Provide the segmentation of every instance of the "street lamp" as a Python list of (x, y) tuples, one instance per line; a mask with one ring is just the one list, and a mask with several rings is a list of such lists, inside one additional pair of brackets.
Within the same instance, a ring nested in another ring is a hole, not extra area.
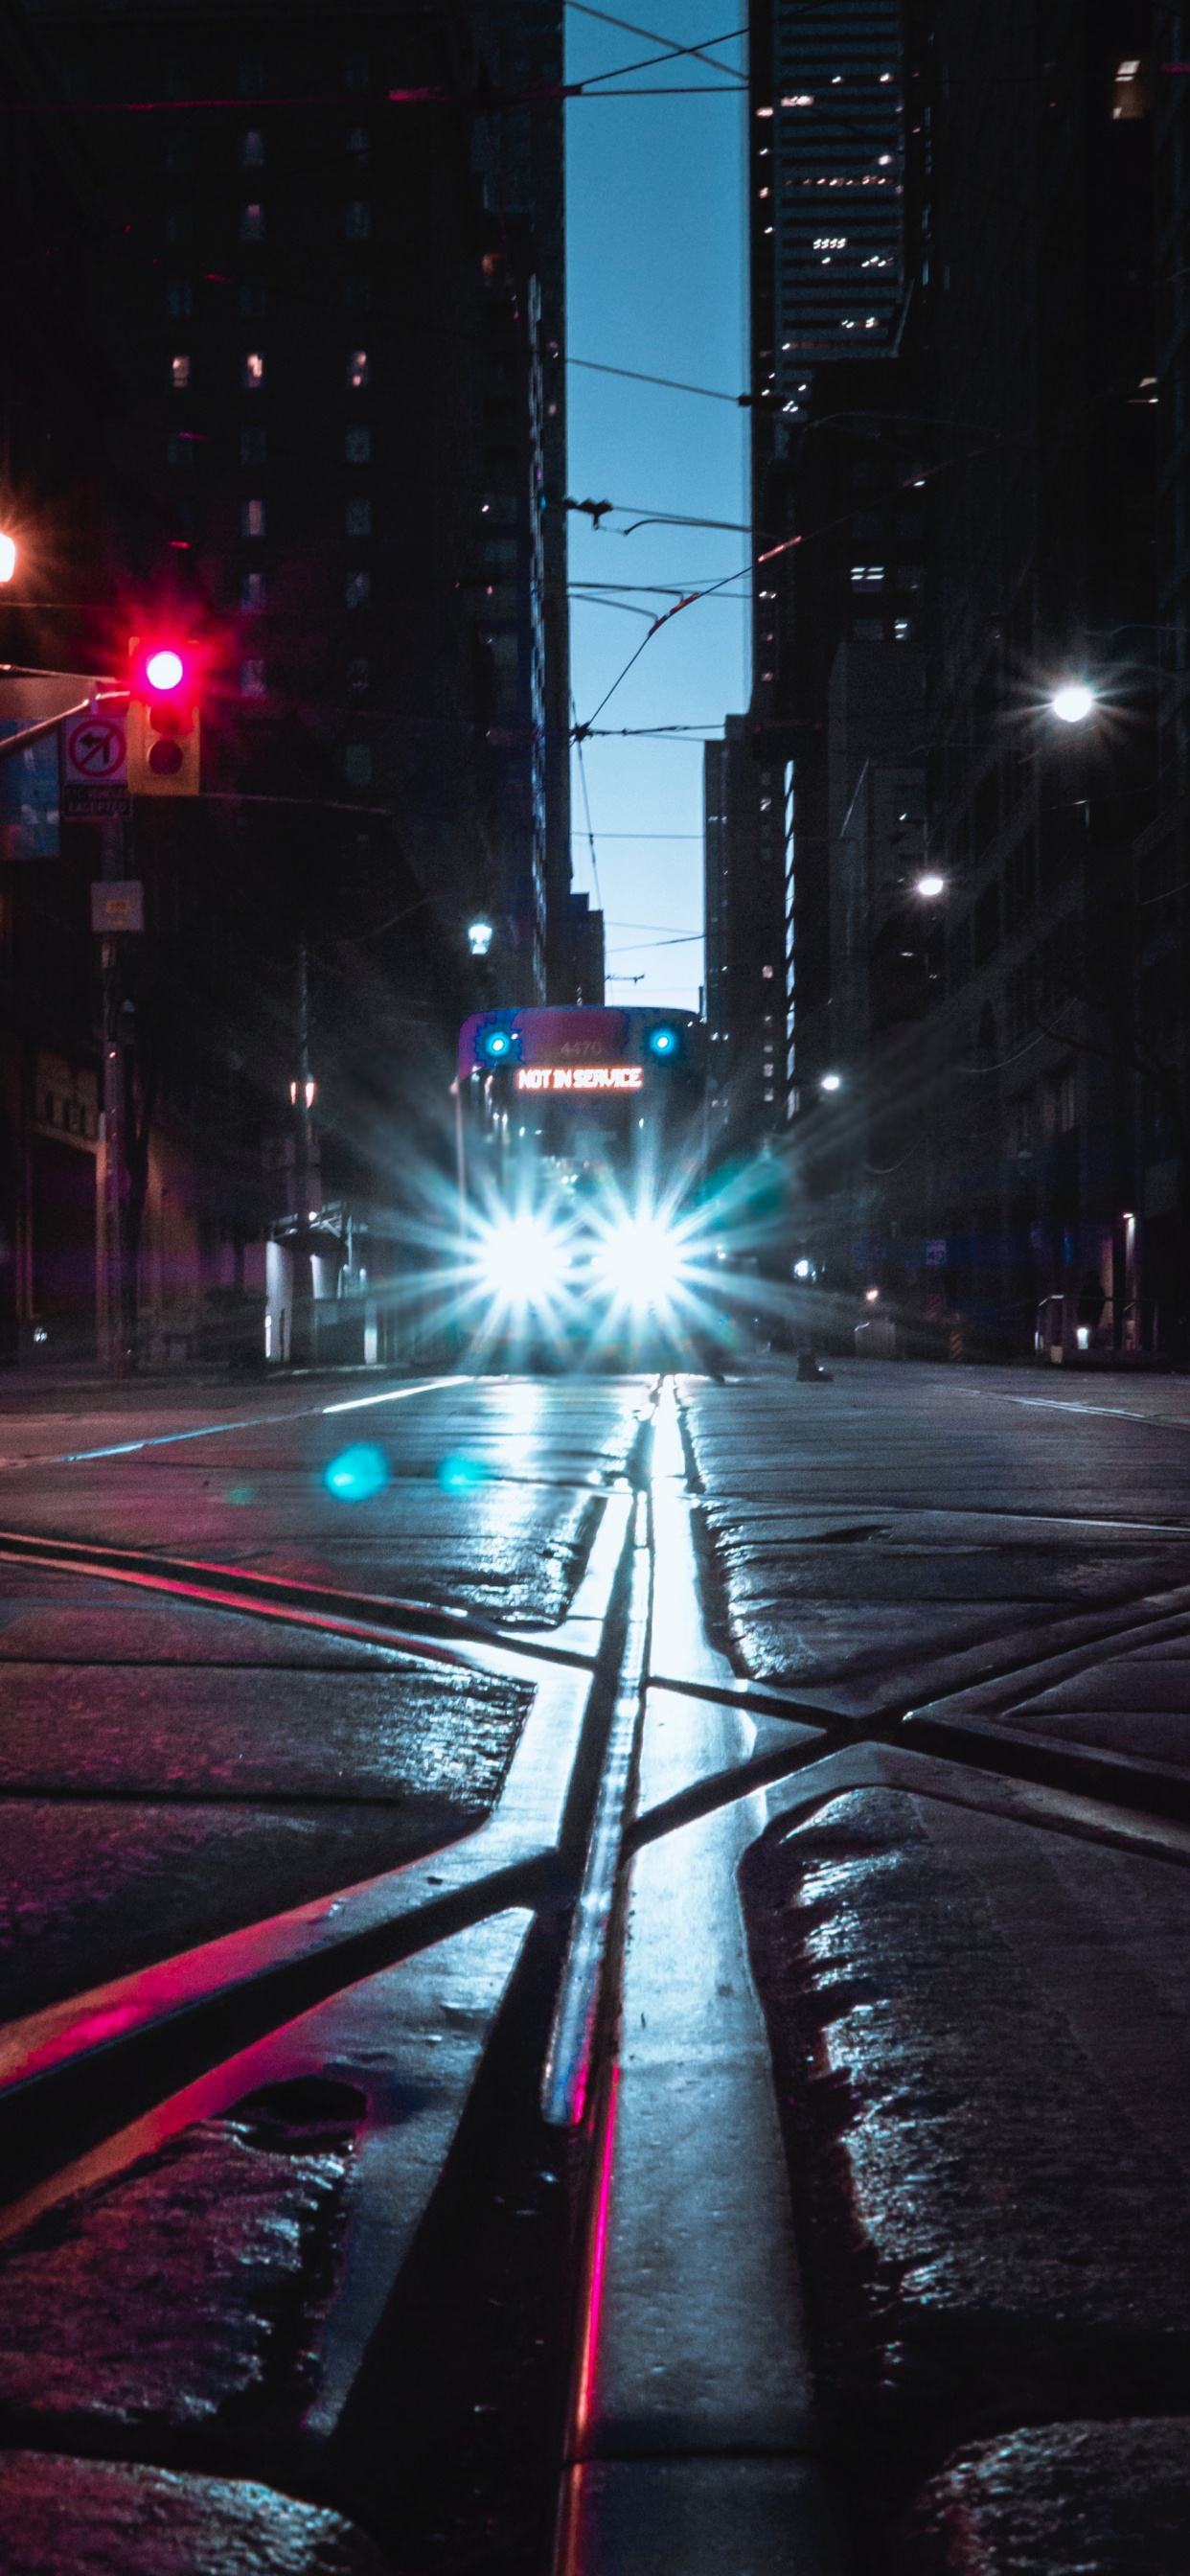
[(937, 899), (945, 890), (945, 879), (937, 872), (927, 871), (916, 881), (915, 891), (919, 897), (928, 900)]
[(473, 957), (482, 958), (488, 954), (494, 934), (492, 925), (485, 919), (479, 918), (470, 923), (467, 933), (470, 951)]
[(1084, 722), (1093, 713), (1096, 702), (1094, 694), (1085, 682), (1071, 681), (1061, 685), (1053, 694), (1050, 701), (1051, 710), (1064, 724), (1073, 725)]
[(837, 1093), (842, 1088), (842, 1078), (838, 1073), (828, 1072), (821, 1077), (819, 1086), (822, 1092), (829, 1094)]
[(14, 539), (7, 532), (0, 531), (0, 584), (6, 584), (12, 579), (15, 572), (17, 560), (17, 547)]

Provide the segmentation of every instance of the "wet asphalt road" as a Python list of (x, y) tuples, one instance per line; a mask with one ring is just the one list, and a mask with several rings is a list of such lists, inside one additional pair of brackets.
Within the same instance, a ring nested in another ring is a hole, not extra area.
[[(474, 1829), (498, 1796), (531, 1694), (514, 1678), (433, 1670), (401, 1653), (75, 1574), (0, 1565), (0, 1868), (0, 1975), (10, 2017), (385, 1868)], [(954, 1654), (1045, 1630), (1055, 1617), (1177, 1586), (1190, 1572), (1190, 1388), (1178, 1380), (1054, 1379), (1023, 1372), (842, 1365), (831, 1384), (799, 1385), (788, 1363), (759, 1361), (734, 1384), (687, 1384), (687, 1440), (703, 1494), (707, 1617), (739, 1670), (862, 1712), (891, 1693), (928, 1698)], [(624, 1470), (647, 1389), (644, 1381), (381, 1382), (341, 1379), (195, 1392), (175, 1385), (4, 1391), (0, 1417), (0, 1528), (181, 1557), (328, 1587), (454, 1605), (512, 1629), (549, 1630), (567, 1611), (608, 1485)], [(1140, 1644), (1014, 1714), (1017, 1727), (1186, 1765), (1189, 1639)], [(382, 1459), (380, 1490), (341, 1499), (333, 1462), (362, 1446)]]
[[(521, 1681), (435, 1669), (392, 1650), (309, 1633), (86, 1576), (0, 1566), (0, 1969), (7, 2016), (21, 2014), (321, 1893), (368, 1878), (476, 1828), (498, 1796), (532, 1691)], [(348, 1591), (451, 1604), (516, 1627), (551, 1628), (564, 1613), (585, 1560), (603, 1489), (624, 1467), (644, 1390), (634, 1382), (563, 1388), (532, 1382), (392, 1387), (392, 1400), (359, 1402), (358, 1379), (204, 1397), (163, 1385), (6, 1406), (0, 1422), (0, 1528), (220, 1564)], [(326, 1470), (362, 1445), (381, 1489), (342, 1499)]]
[[(770, 1713), (754, 1737), (771, 1804), (727, 1790), (756, 1820), (739, 1880), (752, 1974), (772, 2049), (820, 2430), (850, 2525), (850, 2557), (808, 2556), (807, 2576), (886, 2572), (892, 2527), (912, 2507), (906, 2576), (955, 2576), (970, 2527), (1005, 2529), (985, 2563), (1015, 2570), (1027, 2526), (1047, 2567), (1146, 2477), (1131, 2419), (1162, 2419), (1160, 2478), (1179, 2478), (1190, 2418), (1190, 2012), (1190, 1386), (1185, 1381), (851, 1363), (806, 1386), (784, 1360), (759, 1358), (730, 1383), (683, 1379), (663, 1461), (654, 1615), (670, 1682), (723, 1669), (838, 1721), (816, 1744)], [(386, 1382), (369, 1374), (251, 1388), (0, 1386), (0, 1521), (58, 1562), (0, 1561), (0, 1977), (9, 2023), (472, 1837), (497, 1808), (541, 1714), (530, 1650), (564, 1625), (625, 1488), (651, 1386), (646, 1380)], [(319, 2086), (205, 2093), (169, 2147), (0, 2256), (30, 2334), (0, 2338), (0, 2449), (63, 2422), (83, 2516), (107, 2524), (81, 2454), (221, 2470), (270, 2458), (269, 2406), (299, 2408), (309, 2324), (328, 2300), (354, 2157), (376, 2152), (359, 2071), (339, 2082), (354, 1997), (333, 1995)], [(565, 2286), (585, 2203), (581, 2142), (548, 2141), (534, 2109), (564, 1930), (546, 1902), (495, 2039), (490, 2034), (520, 1933), (508, 1914), (470, 2000), (479, 2107), (395, 2303), (397, 2357), (374, 2375), (326, 2490), (404, 2569), (544, 2576), (572, 2327)], [(433, 1648), (215, 1605), (177, 1575), (177, 1560), (339, 1595), (439, 1605), (530, 1648), (529, 1663), (435, 1661)], [(694, 1986), (735, 1884), (698, 1859), (686, 1886), (681, 1815), (652, 1849), (662, 1924)], [(417, 2355), (439, 2336), (429, 2405), (450, 2449), (410, 2475), (396, 2523), (383, 2469), (394, 2385), (416, 2413)], [(672, 1796), (722, 1757), (680, 1753), (683, 1701), (650, 1695), (641, 1799)], [(700, 1594), (673, 1589), (663, 1485), (685, 1458)], [(213, 2284), (209, 2342), (161, 2313), (175, 2243)], [(428, 2061), (455, 2013), (427, 1947), (403, 2009)], [(69, 1543), (126, 1549), (144, 1572), (172, 1560), (165, 1590), (66, 1565)], [(1098, 2488), (1077, 2435), (1082, 2416), (1110, 2422), (1120, 2459)], [(401, 1966), (353, 1990), (381, 2037), (403, 1988)], [(183, 2433), (180, 2392), (211, 2367), (210, 2434)], [(640, 2223), (649, 2248), (674, 2194), (665, 2142)], [(636, 1872), (632, 1975), (648, 1983), (648, 1868)], [(665, 1977), (647, 1999), (665, 2080), (692, 2081), (664, 2034)], [(299, 2534), (302, 2576), (372, 2562)], [(1147, 2538), (1101, 2576), (1182, 2566)], [(1087, 1798), (1042, 1786), (1058, 1763), (1089, 1764)], [(614, 2555), (578, 2557), (571, 2576), (638, 2576)], [(688, 2186), (714, 2158), (712, 2091)], [(566, 1631), (589, 1653), (610, 1595)], [(970, 2438), (984, 2429), (1009, 2444), (986, 2472)], [(227, 2508), (188, 2489), (164, 2519)], [(267, 2513), (253, 2570), (283, 2564)], [(402, 2096), (397, 2128), (435, 2098), (425, 2082)], [(278, 2066), (301, 2066), (292, 2026), (277, 2031)], [(138, 2381), (150, 2319), (160, 2388)], [(702, 2036), (734, 1988), (692, 2006)], [(306, 2491), (282, 2444), (277, 2482)], [(675, 2576), (705, 2576), (695, 2540)]]

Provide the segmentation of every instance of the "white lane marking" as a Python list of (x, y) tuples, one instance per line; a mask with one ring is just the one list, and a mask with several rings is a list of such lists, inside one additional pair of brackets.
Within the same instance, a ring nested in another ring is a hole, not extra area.
[(0, 1467), (86, 1462), (142, 1451), (156, 1446), (169, 1445), (259, 1427), (282, 1425), (308, 1418), (322, 1418), (473, 1382), (469, 1377), (451, 1376), (430, 1380), (333, 1405), (300, 1408), (293, 1411), (253, 1417), (111, 1445), (77, 1453), (62, 1453), (45, 1457), (26, 1457), (18, 1460), (0, 1459)]
[(961, 1387), (955, 1391), (983, 1400), (1009, 1401), (1037, 1408), (1056, 1409), (1092, 1415), (1131, 1419), (1163, 1428), (1190, 1429), (1190, 1417), (1167, 1417), (1120, 1407), (1083, 1403), (1073, 1399), (1046, 1399), (1014, 1394), (1004, 1390)]

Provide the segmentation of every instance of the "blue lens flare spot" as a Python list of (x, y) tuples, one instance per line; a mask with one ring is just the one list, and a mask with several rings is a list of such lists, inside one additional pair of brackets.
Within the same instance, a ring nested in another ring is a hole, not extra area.
[(328, 1492), (338, 1500), (351, 1502), (371, 1499), (385, 1488), (389, 1479), (388, 1465), (382, 1450), (369, 1444), (355, 1444), (346, 1449), (330, 1462), (324, 1470), (323, 1481)]
[(251, 1504), (255, 1496), (255, 1488), (250, 1485), (234, 1485), (228, 1490), (227, 1499), (229, 1503), (235, 1506), (243, 1506)]
[(482, 1464), (456, 1452), (443, 1459), (437, 1468), (437, 1481), (444, 1492), (455, 1494), (470, 1494), (487, 1482), (487, 1471)]

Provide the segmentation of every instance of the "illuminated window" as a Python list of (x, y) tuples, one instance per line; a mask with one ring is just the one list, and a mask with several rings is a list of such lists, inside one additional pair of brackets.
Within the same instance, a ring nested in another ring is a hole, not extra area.
[(852, 589), (862, 592), (870, 592), (880, 590), (884, 582), (884, 569), (883, 565), (865, 564), (853, 564), (850, 573)]
[(370, 785), (372, 776), (372, 756), (370, 747), (365, 744), (348, 744), (344, 750), (344, 772), (348, 785), (355, 787), (364, 787)]
[(369, 427), (349, 427), (346, 432), (346, 460), (350, 463), (368, 463), (371, 457), (371, 433)]
[(243, 662), (240, 669), (240, 695), (245, 698), (263, 698), (266, 694), (265, 665), (261, 659), (250, 659)]
[(241, 609), (248, 613), (261, 613), (266, 605), (265, 575), (257, 570), (244, 575), (241, 590)]
[(367, 352), (361, 349), (356, 349), (349, 352), (347, 363), (347, 380), (350, 388), (356, 390), (364, 389), (369, 385), (370, 370)]
[(262, 466), (266, 463), (267, 453), (266, 431), (262, 424), (243, 425), (240, 432), (240, 462), (242, 466)]
[(263, 390), (265, 378), (265, 359), (263, 353), (255, 351), (246, 353), (243, 358), (242, 379), (244, 388), (250, 390)]
[(191, 380), (191, 360), (189, 355), (174, 355), (170, 362), (172, 386), (174, 390), (185, 390), (189, 388)]
[(367, 605), (370, 599), (371, 583), (370, 574), (364, 570), (349, 574), (345, 586), (345, 604), (349, 610), (355, 610)]
[(371, 501), (367, 498), (355, 498), (347, 500), (345, 515), (346, 534), (350, 537), (370, 536), (372, 532)]
[(1152, 104), (1152, 62), (1146, 57), (1127, 57), (1117, 60), (1114, 69), (1112, 96), (1112, 118), (1117, 121), (1142, 119), (1150, 113)]
[(191, 284), (185, 281), (172, 281), (166, 287), (166, 306), (167, 314), (174, 318), (190, 316), (193, 310), (193, 290)]
[(247, 538), (261, 539), (265, 533), (265, 502), (259, 498), (249, 498), (242, 503), (242, 534)]
[(241, 241), (258, 241), (264, 239), (265, 223), (263, 206), (258, 202), (244, 204), (241, 210), (239, 231)]
[(345, 235), (350, 240), (365, 240), (371, 237), (371, 206), (364, 200), (349, 201), (345, 209)]
[(264, 141), (262, 133), (258, 130), (248, 130), (241, 134), (239, 146), (239, 161), (242, 168), (264, 166)]

